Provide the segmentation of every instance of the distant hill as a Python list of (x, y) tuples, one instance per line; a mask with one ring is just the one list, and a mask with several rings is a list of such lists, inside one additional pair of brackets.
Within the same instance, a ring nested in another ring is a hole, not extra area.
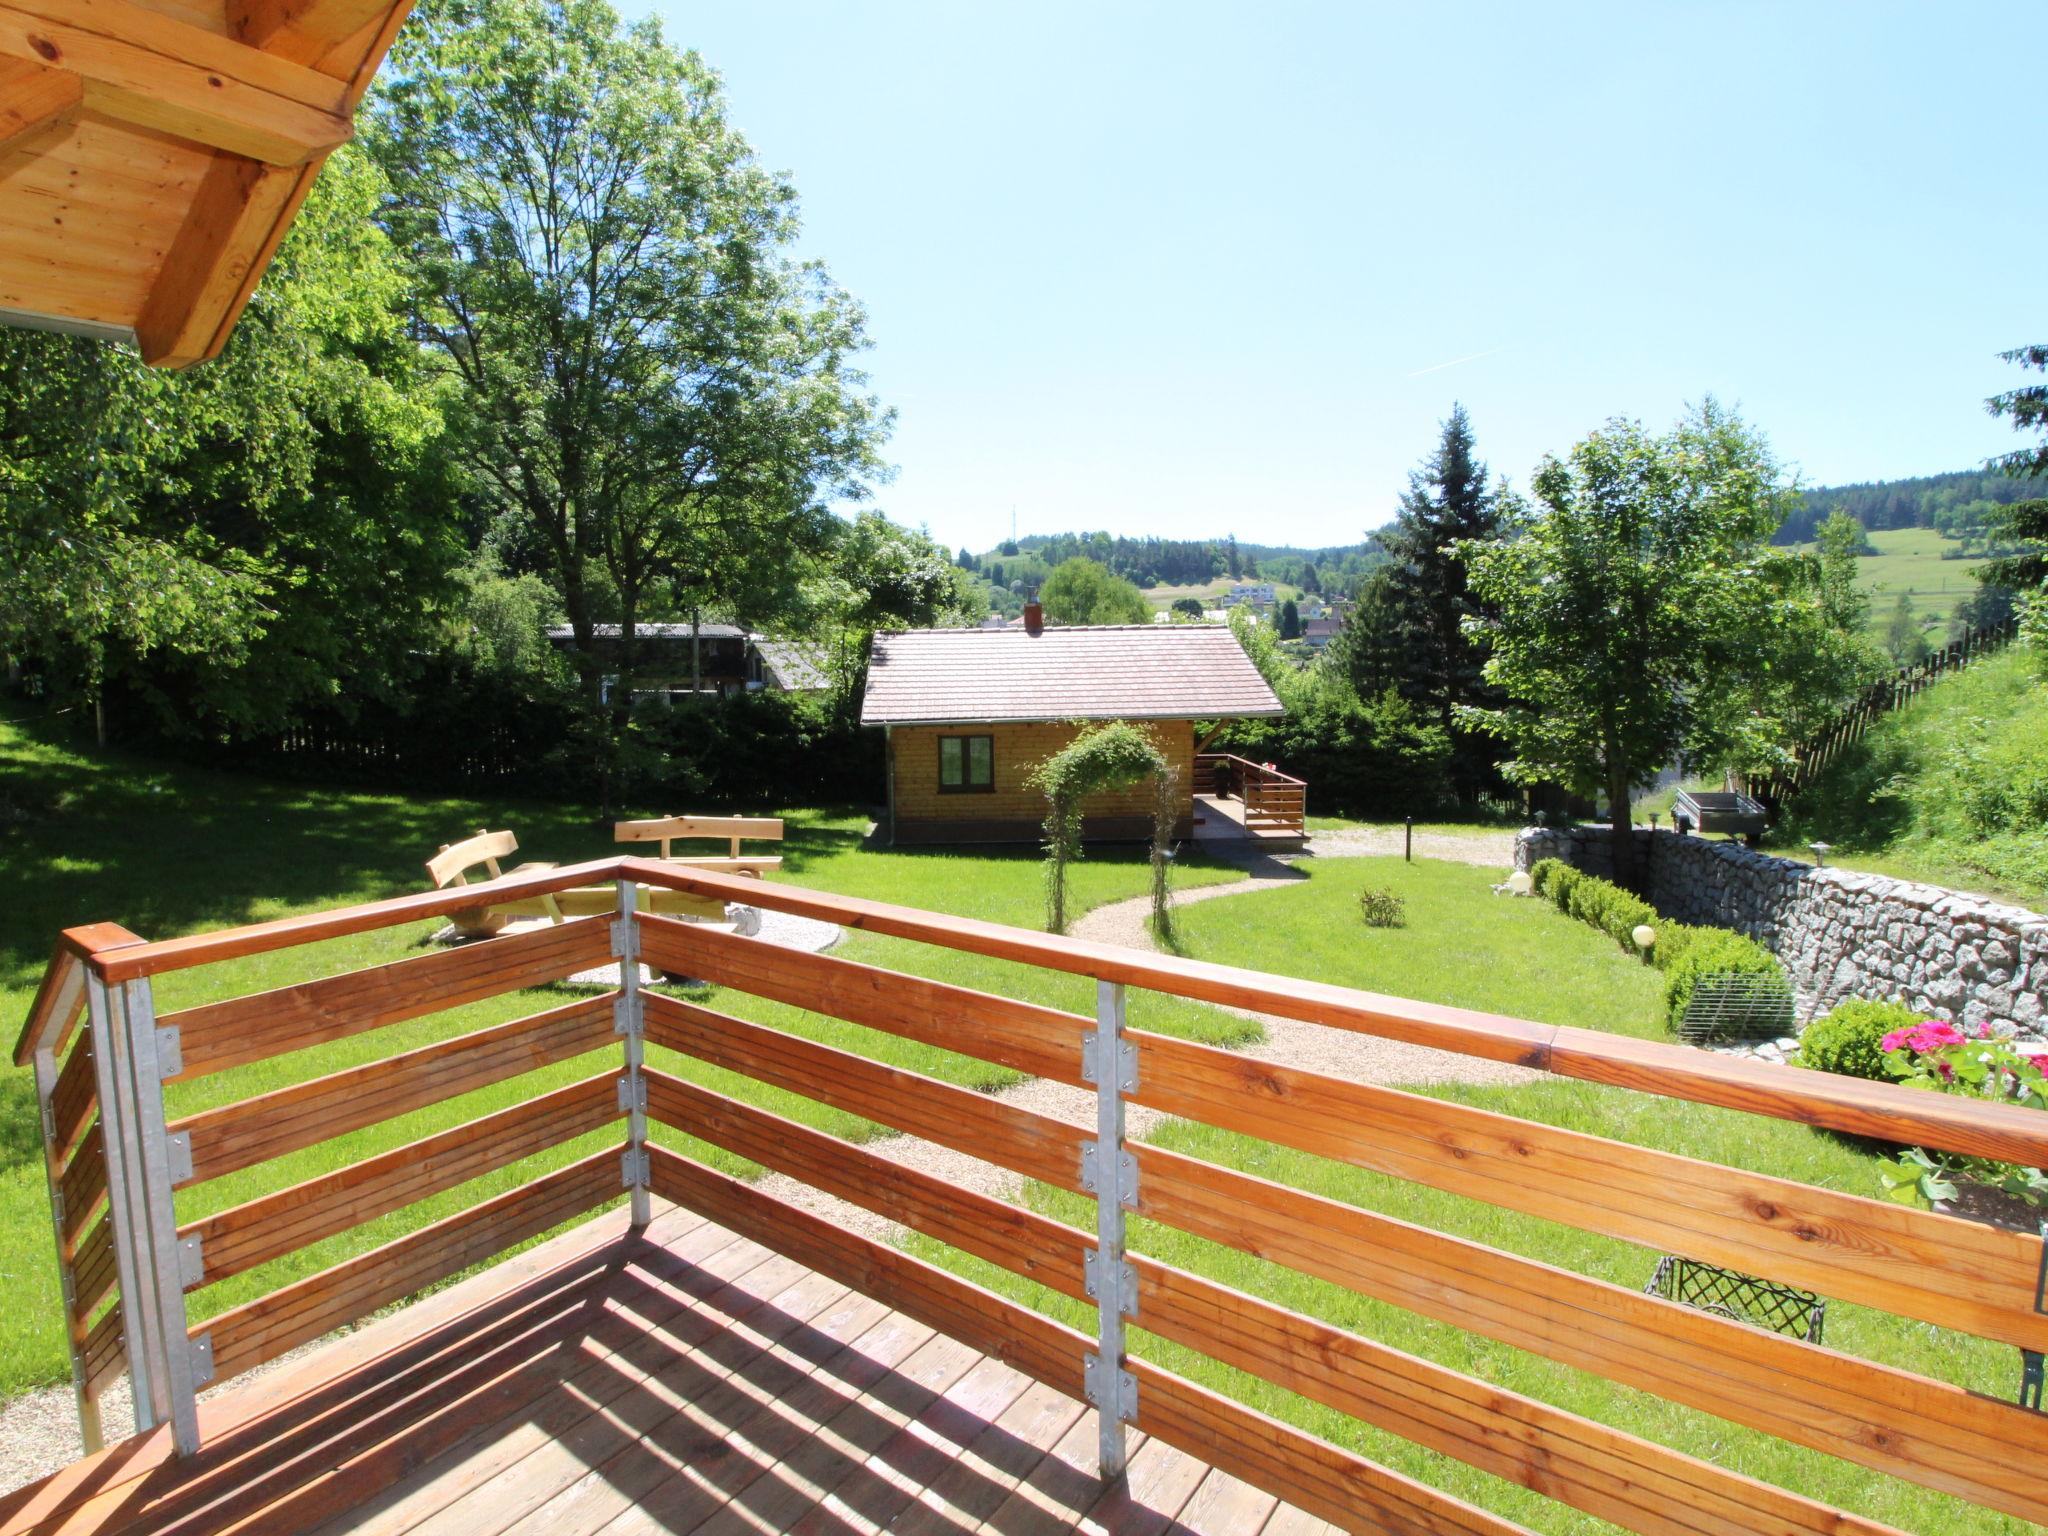
[(1142, 588), (1199, 588), (1232, 580), (1264, 580), (1333, 594), (1346, 593), (1386, 558), (1374, 538), (1347, 545), (1319, 547), (1241, 543), (1233, 537), (1199, 540), (1136, 538), (1094, 532), (1024, 536), (979, 553), (960, 550), (955, 563), (983, 577), (996, 611), (1009, 612), (1061, 562), (1078, 556), (1093, 559)]
[(1979, 514), (1990, 507), (2043, 494), (2042, 483), (1973, 470), (1895, 480), (1868, 482), (1807, 489), (1802, 508), (1787, 519), (1773, 539), (1778, 544), (1797, 544), (1811, 539), (1818, 524), (1835, 511), (1844, 511), (1872, 531), (1912, 528), (1936, 528), (1958, 532), (1979, 520)]

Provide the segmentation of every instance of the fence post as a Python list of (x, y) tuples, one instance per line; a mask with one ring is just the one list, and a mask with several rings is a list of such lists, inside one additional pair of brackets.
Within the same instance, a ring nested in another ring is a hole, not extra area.
[(209, 1338), (189, 1339), (184, 1294), (189, 1265), (196, 1271), (200, 1252), (178, 1240), (172, 1187), (181, 1176), (189, 1177), (189, 1142), (168, 1135), (161, 1083), (180, 1069), (177, 1031), (157, 1027), (149, 980), (141, 979), (113, 988), (94, 975), (88, 980), (88, 1002), (109, 1187), (109, 1220), (113, 1222), (125, 1345), (133, 1389), (138, 1431), (169, 1421), (177, 1454), (192, 1455), (201, 1445), (195, 1402), (198, 1385), (212, 1375)]
[(1082, 1148), (1081, 1183), (1096, 1198), (1098, 1242), (1086, 1257), (1085, 1284), (1098, 1312), (1097, 1349), (1083, 1361), (1086, 1398), (1097, 1408), (1099, 1468), (1105, 1481), (1122, 1476), (1126, 1466), (1126, 1424), (1136, 1419), (1136, 1382), (1127, 1368), (1126, 1320), (1137, 1313), (1136, 1273), (1125, 1257), (1126, 1212), (1137, 1203), (1136, 1161), (1126, 1149), (1124, 1095), (1137, 1090), (1136, 1048), (1125, 1036), (1126, 997), (1123, 985), (1099, 980), (1095, 1031), (1083, 1039), (1082, 1077), (1097, 1088), (1097, 1137)]
[(644, 1074), (644, 1002), (640, 989), (640, 932), (637, 914), (637, 888), (630, 880), (616, 881), (618, 918), (612, 923), (611, 948), (620, 966), (620, 994), (615, 1003), (615, 1031), (623, 1040), (624, 1074), (619, 1080), (619, 1105), (627, 1114), (627, 1147), (622, 1156), (621, 1182), (630, 1190), (630, 1222), (636, 1230), (647, 1226), (651, 1218), (647, 1137), (647, 1086)]

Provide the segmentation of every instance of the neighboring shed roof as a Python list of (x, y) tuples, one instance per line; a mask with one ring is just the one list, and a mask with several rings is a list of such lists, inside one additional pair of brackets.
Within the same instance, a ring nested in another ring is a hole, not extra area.
[(351, 137), (355, 108), (410, 6), (400, 0), (16, 0), (0, 26), (0, 320), (136, 342), (146, 362), (177, 368), (218, 352), (330, 151)]
[(823, 647), (810, 642), (757, 636), (755, 644), (768, 679), (775, 686), (787, 692), (814, 692), (831, 688), (827, 656)]
[[(692, 627), (688, 622), (678, 623), (661, 622), (636, 624), (636, 640), (643, 642), (688, 642), (692, 635)], [(702, 640), (748, 638), (749, 631), (730, 624), (705, 622), (699, 627), (697, 633)], [(574, 631), (569, 625), (551, 626), (547, 632), (548, 638), (559, 646), (573, 643)], [(614, 624), (598, 624), (593, 627), (593, 638), (602, 641), (616, 641), (620, 636), (621, 626)]]
[(861, 720), (868, 724), (1033, 721), (1084, 719), (1183, 719), (1280, 715), (1283, 707), (1230, 630), (1207, 625), (1129, 626), (1023, 628), (926, 630), (875, 635)]

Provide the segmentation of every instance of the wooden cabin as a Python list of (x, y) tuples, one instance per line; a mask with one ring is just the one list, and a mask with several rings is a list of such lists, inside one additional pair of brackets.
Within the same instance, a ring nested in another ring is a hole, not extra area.
[[(1231, 719), (1278, 716), (1284, 708), (1229, 628), (1173, 625), (1046, 627), (1033, 604), (1024, 624), (1000, 629), (939, 629), (876, 635), (861, 719), (886, 731), (890, 831), (894, 842), (1029, 842), (1040, 837), (1046, 802), (1026, 781), (1033, 767), (1069, 743), (1087, 722), (1124, 719), (1148, 727), (1179, 775), (1180, 836), (1193, 830), (1197, 740)], [(1152, 788), (1141, 785), (1092, 798), (1084, 808), (1084, 835), (1103, 840), (1148, 838), (1152, 828)]]

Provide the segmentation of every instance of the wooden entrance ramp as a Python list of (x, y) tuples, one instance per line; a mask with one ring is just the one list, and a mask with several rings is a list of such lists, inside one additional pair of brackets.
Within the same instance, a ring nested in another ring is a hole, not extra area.
[(1164, 1442), (1136, 1436), (1127, 1477), (1106, 1485), (1096, 1473), (1097, 1422), (1091, 1409), (986, 1351), (705, 1217), (663, 1205), (638, 1235), (616, 1211), (201, 1404), (205, 1448), (183, 1461), (172, 1454), (168, 1427), (113, 1447), (0, 1504), (6, 1535), (208, 1531), (544, 1533), (847, 1531), (1310, 1533), (1334, 1528)]

